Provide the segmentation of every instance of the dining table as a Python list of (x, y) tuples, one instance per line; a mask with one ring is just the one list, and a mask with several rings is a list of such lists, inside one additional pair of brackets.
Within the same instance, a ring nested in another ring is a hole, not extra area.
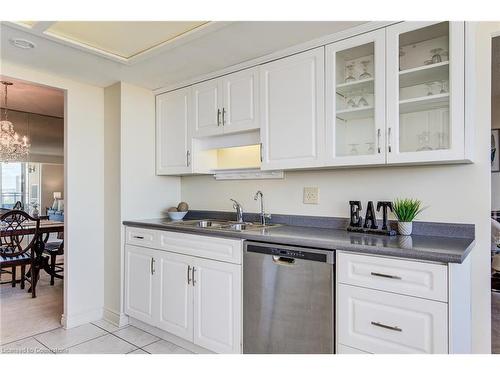
[[(32, 281), (31, 289), (32, 288), (36, 289), (36, 286), (40, 270), (43, 270), (50, 275), (53, 273), (50, 268), (48, 258), (43, 256), (46, 240), (51, 233), (59, 233), (64, 232), (64, 222), (52, 220), (50, 220), (46, 217), (41, 217), (38, 233), (38, 237), (34, 247), (30, 250), (34, 253), (34, 263), (32, 269), (30, 269)], [(14, 235), (33, 235), (36, 231), (36, 221), (27, 221), (22, 224), (22, 229), (5, 229), (0, 226), (0, 237), (6, 237)], [(59, 274), (53, 276), (60, 278)]]

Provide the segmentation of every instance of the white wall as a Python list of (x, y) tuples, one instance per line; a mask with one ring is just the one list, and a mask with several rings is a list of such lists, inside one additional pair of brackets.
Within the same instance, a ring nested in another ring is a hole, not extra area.
[(180, 194), (180, 177), (155, 176), (155, 101), (152, 91), (121, 82), (121, 175), (122, 197), (122, 220), (158, 217), (162, 216), (165, 209), (179, 202)]
[(123, 282), (123, 261), (122, 251), (124, 244), (124, 236), (121, 221), (129, 219), (138, 219), (160, 217), (165, 209), (180, 202), (180, 177), (155, 176), (155, 103), (153, 93), (149, 90), (121, 82), (105, 89), (105, 165), (105, 226), (106, 230), (105, 249), (105, 291), (104, 314), (106, 319), (120, 325), (126, 324), (126, 318), (123, 313), (123, 297), (121, 293)]
[[(241, 202), (247, 212), (258, 212), (258, 203), (252, 199), (258, 189), (263, 191), (268, 212), (275, 213), (348, 217), (348, 200), (361, 200), (365, 205), (368, 200), (391, 200), (397, 197), (413, 197), (421, 199), (428, 208), (420, 215), (419, 220), (443, 222), (470, 223), (476, 224), (476, 245), (472, 253), (472, 277), (473, 351), (480, 353), (490, 352), (490, 231), (489, 223), (490, 209), (490, 173), (489, 152), (490, 130), (490, 80), (491, 60), (490, 35), (495, 30), (500, 30), (500, 23), (480, 23), (477, 28), (475, 61), (476, 69), (472, 78), (477, 88), (471, 87), (476, 111), (471, 121), (477, 125), (474, 143), (475, 163), (467, 165), (365, 168), (298, 172), (286, 172), (286, 180), (236, 181), (216, 181), (209, 176), (182, 177), (181, 198), (190, 204), (191, 209), (222, 210), (229, 211), (233, 209), (229, 198), (234, 198)], [(302, 200), (302, 189), (306, 186), (317, 186), (320, 190), (320, 205), (303, 205)]]
[(104, 143), (103, 131), (104, 97), (102, 88), (81, 83), (59, 76), (52, 75), (5, 61), (1, 61), (1, 74), (11, 77), (66, 90), (65, 129), (65, 187), (66, 197), (65, 218), (66, 222), (65, 235), (66, 256), (65, 261), (64, 325), (70, 327), (101, 318), (103, 305), (103, 246), (104, 242), (103, 199), (103, 175)]
[(63, 200), (65, 198), (64, 191), (64, 164), (40, 164), (41, 168), (41, 198), (40, 213), (45, 214), (46, 207), (51, 207), (54, 201), (53, 196), (53, 192), (61, 192)]
[(121, 84), (117, 83), (104, 89), (104, 142), (106, 146), (104, 152), (104, 223), (106, 235), (104, 239), (104, 316), (109, 320), (120, 324), (120, 315), (121, 259), (121, 246), (122, 242), (121, 229), (121, 196), (120, 163), (121, 155), (120, 140), (121, 98)]

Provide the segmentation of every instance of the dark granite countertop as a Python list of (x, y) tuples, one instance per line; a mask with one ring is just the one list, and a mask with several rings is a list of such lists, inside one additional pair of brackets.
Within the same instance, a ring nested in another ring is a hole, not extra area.
[(122, 222), (127, 226), (181, 232), (220, 237), (235, 238), (296, 246), (312, 247), (330, 250), (339, 250), (420, 260), (447, 263), (462, 263), (474, 246), (474, 239), (417, 235), (407, 236), (396, 236), (392, 237), (380, 235), (364, 234), (348, 232), (344, 230), (283, 225), (261, 229), (253, 229), (240, 232), (224, 230), (209, 229), (179, 225), (167, 219), (156, 219), (129, 221)]

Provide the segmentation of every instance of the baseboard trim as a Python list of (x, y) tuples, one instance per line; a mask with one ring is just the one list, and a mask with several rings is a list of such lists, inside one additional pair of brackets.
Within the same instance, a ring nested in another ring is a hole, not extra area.
[(162, 339), (170, 342), (181, 347), (190, 351), (197, 354), (216, 354), (209, 350), (194, 344), (193, 343), (148, 324), (131, 317), (129, 319), (129, 324), (145, 331)]
[(99, 308), (100, 309), (94, 309), (85, 311), (75, 314), (67, 315), (63, 314), (61, 318), (61, 323), (63, 327), (67, 329), (79, 326), (88, 323), (102, 319), (103, 315), (103, 310)]
[(117, 326), (118, 327), (122, 327), (128, 324), (129, 324), (129, 320), (128, 316), (122, 313), (119, 313), (111, 309), (109, 309), (105, 308), (103, 314), (103, 319), (112, 324)]

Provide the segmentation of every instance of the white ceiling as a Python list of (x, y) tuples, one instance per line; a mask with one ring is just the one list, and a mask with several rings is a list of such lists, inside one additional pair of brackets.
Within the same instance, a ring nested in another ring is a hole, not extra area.
[[(64, 91), (50, 87), (37, 85), (27, 82), (0, 75), (0, 81), (8, 81), (14, 84), (8, 87), (8, 109), (62, 118), (64, 117)], [(0, 91), (1, 97), (0, 106), (4, 109), (4, 88), (1, 84)]]
[[(309, 22), (282, 21), (278, 22), (246, 21), (242, 22), (210, 22), (207, 27), (202, 26), (190, 32), (188, 36), (175, 38), (175, 43), (165, 45), (140, 58), (126, 62), (114, 60), (90, 49), (62, 42), (42, 33), (37, 33), (20, 26), (2, 22), (0, 26), (0, 56), (3, 60), (75, 79), (102, 87), (106, 87), (120, 80), (148, 88), (153, 89), (189, 79), (268, 54), (300, 43), (344, 30), (365, 23), (341, 21)], [(12, 38), (23, 38), (36, 43), (36, 48), (28, 51), (14, 47), (8, 42)], [(133, 35), (135, 27), (128, 27), (127, 30)]]

